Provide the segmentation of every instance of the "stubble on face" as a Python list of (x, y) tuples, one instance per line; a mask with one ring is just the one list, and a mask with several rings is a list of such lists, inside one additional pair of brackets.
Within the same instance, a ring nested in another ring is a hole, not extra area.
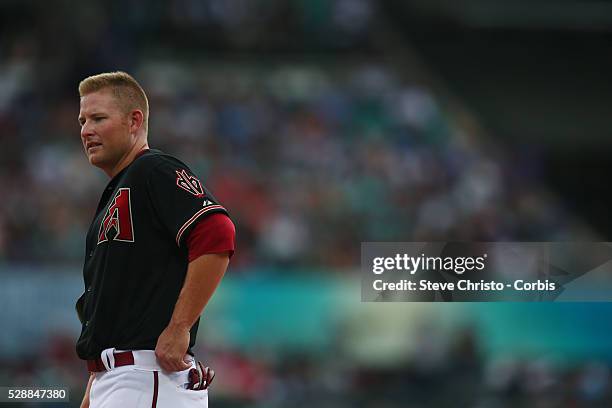
[(108, 173), (125, 155), (129, 149), (129, 128), (126, 115), (122, 110), (116, 98), (110, 89), (105, 89), (88, 94), (81, 97), (79, 119), (81, 126), (81, 137), (85, 153), (90, 163)]

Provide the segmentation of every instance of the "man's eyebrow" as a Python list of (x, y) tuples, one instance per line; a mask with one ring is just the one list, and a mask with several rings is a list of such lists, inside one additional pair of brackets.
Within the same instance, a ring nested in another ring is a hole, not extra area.
[(104, 113), (97, 111), (95, 111), (89, 114), (83, 115), (79, 115), (78, 117), (78, 121), (84, 120), (86, 116), (87, 116), (91, 117), (104, 115)]

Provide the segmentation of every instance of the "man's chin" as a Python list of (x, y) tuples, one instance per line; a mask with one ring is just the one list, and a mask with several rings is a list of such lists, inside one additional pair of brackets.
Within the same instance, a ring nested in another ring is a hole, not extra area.
[(89, 154), (88, 157), (89, 163), (93, 166), (102, 168), (104, 164), (104, 161), (102, 157), (98, 154), (94, 153), (93, 154)]

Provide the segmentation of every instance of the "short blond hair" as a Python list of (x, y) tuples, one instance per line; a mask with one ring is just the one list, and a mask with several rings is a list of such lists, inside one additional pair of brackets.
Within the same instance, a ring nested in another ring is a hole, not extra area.
[(81, 97), (107, 88), (111, 90), (113, 94), (118, 101), (123, 111), (127, 113), (134, 109), (140, 109), (143, 113), (143, 118), (144, 130), (147, 131), (148, 127), (149, 106), (146, 94), (141, 86), (132, 76), (125, 72), (121, 71), (102, 73), (85, 78), (79, 84), (78, 90)]

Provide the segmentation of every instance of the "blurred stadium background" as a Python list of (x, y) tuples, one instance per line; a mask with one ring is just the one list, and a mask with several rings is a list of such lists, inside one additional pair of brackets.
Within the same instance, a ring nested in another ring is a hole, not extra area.
[(213, 407), (495, 407), (611, 407), (612, 307), (606, 303), (486, 304), (361, 304), (358, 268), (361, 241), (475, 240), (486, 241), (607, 241), (611, 232), (609, 175), (612, 93), (612, 4), (603, 1), (287, 0), (131, 0), (98, 2), (5, 0), (0, 1), (0, 374), (0, 385), (70, 386), (72, 407), (79, 406), (88, 373), (73, 351), (80, 327), (73, 306), (82, 289), (83, 238), (106, 180), (101, 172), (88, 166), (79, 142), (77, 83), (87, 75), (118, 68), (132, 73), (148, 91), (151, 107), (150, 144), (187, 161), (231, 212), (238, 228), (238, 246), (230, 270), (206, 312), (199, 333), (198, 355), (219, 372), (210, 398)]

